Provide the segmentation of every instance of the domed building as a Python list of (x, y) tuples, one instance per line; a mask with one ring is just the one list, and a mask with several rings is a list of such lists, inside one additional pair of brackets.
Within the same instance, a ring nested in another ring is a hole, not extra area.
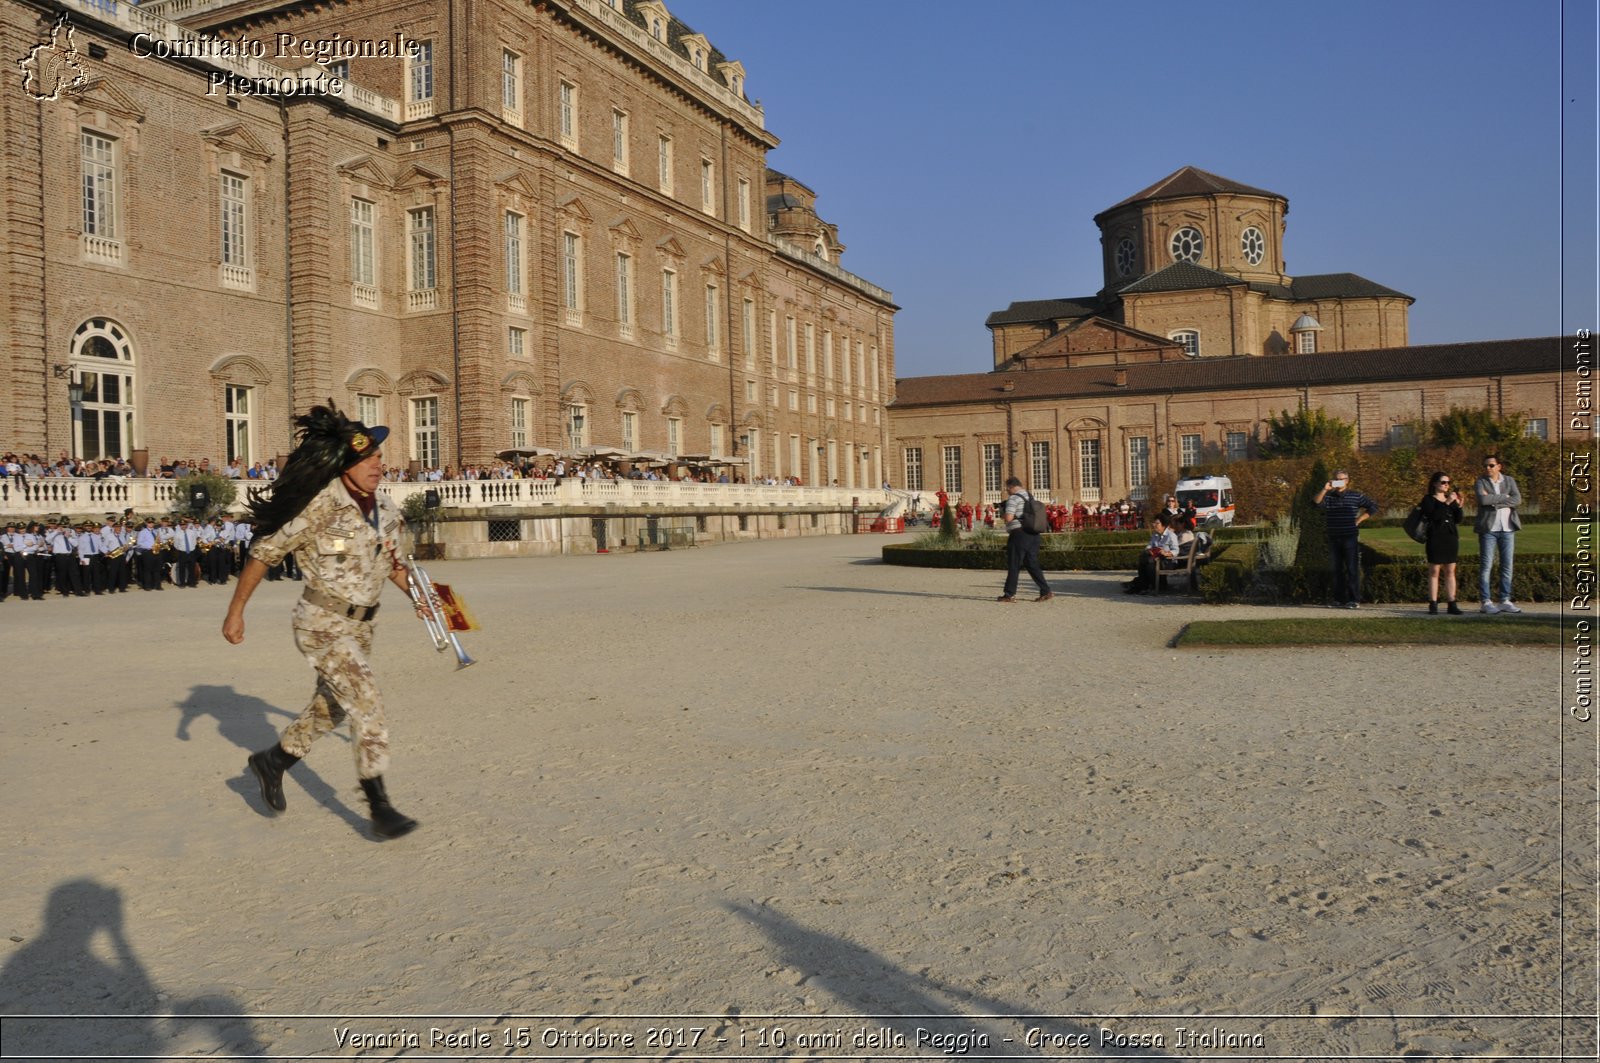
[(1412, 297), (1352, 273), (1292, 276), (1287, 273), (1283, 249), (1288, 199), (1188, 165), (1097, 215), (1104, 284), (1093, 296), (1016, 302), (989, 317), (996, 369), (1074, 365), (1071, 355), (1105, 340), (1099, 334), (1114, 324), (1137, 333), (1159, 348), (1175, 344), (1187, 358), (1263, 355), (1403, 346), (1408, 342), (1407, 319)]
[(1570, 430), (1560, 417), (1560, 369), (1574, 365), (1578, 347), (1551, 337), (1409, 347), (1409, 295), (1352, 273), (1291, 276), (1284, 252), (1288, 198), (1186, 166), (1096, 215), (1104, 284), (1092, 295), (1015, 302), (987, 318), (993, 346), (993, 371), (899, 379), (890, 413), (898, 486), (998, 500), (1004, 476), (1017, 474), (1037, 496), (1073, 501), (1144, 500), (1185, 466), (1251, 458), (1267, 435), (1269, 419), (1286, 410), (1315, 408), (1355, 425), (1357, 445), (1372, 450), (1406, 440), (1415, 420), (1438, 417), (1453, 406), (1524, 415), (1529, 433), (1548, 438)]

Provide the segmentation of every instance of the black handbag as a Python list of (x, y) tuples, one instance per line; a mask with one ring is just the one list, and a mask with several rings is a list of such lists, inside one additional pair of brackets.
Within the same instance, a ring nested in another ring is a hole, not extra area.
[(1420, 543), (1427, 543), (1430, 527), (1429, 523), (1424, 517), (1420, 505), (1413, 507), (1405, 519), (1403, 525), (1405, 533), (1414, 541)]

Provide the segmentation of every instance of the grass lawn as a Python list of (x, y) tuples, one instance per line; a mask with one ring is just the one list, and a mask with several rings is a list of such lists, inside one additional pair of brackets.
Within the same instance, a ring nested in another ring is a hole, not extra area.
[[(1515, 554), (1556, 554), (1561, 552), (1560, 536), (1563, 525), (1559, 523), (1526, 524), (1515, 536)], [(1363, 542), (1396, 556), (1414, 556), (1420, 559), (1424, 557), (1424, 546), (1409, 539), (1401, 527), (1363, 529), (1360, 534)], [(1460, 529), (1460, 557), (1477, 557), (1479, 550), (1478, 539), (1469, 524)]]
[(1345, 645), (1473, 645), (1554, 646), (1562, 642), (1558, 617), (1478, 616), (1451, 617), (1443, 614), (1437, 616), (1305, 618), (1192, 622), (1184, 628), (1173, 644), (1178, 647), (1244, 647)]

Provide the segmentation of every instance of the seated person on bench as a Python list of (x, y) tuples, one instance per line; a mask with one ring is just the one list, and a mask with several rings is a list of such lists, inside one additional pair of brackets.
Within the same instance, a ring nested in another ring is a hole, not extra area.
[(1162, 568), (1182, 567), (1186, 560), (1182, 554), (1178, 537), (1169, 525), (1165, 514), (1158, 514), (1152, 518), (1152, 533), (1147, 547), (1141, 555), (1136, 576), (1124, 586), (1125, 593), (1149, 593), (1155, 590), (1157, 585), (1158, 565)]

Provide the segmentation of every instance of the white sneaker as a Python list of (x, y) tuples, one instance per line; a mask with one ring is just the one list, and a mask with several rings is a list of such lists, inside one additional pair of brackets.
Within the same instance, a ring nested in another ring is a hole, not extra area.
[(1497, 614), (1501, 611), (1500, 607), (1489, 601), (1484, 601), (1480, 610), (1482, 613), (1492, 615)]
[(1499, 610), (1504, 612), (1513, 613), (1522, 613), (1521, 609), (1509, 600), (1499, 603)]

